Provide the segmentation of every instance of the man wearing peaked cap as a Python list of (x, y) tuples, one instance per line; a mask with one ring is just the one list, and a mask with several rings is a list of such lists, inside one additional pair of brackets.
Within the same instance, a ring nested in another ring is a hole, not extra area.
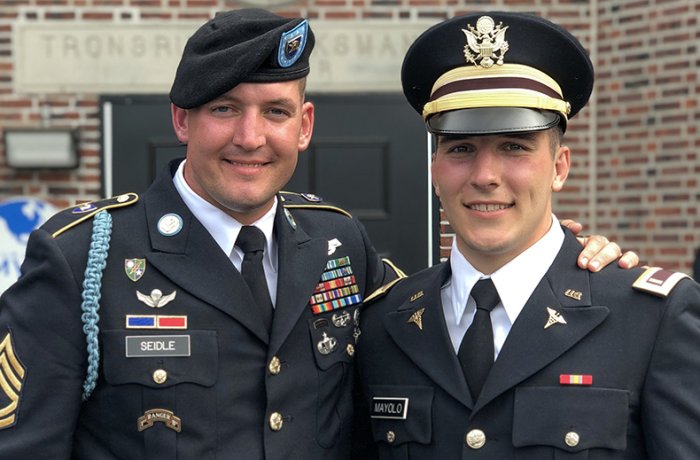
[(365, 419), (380, 459), (602, 459), (694, 459), (700, 451), (700, 394), (695, 386), (700, 377), (700, 286), (685, 275), (657, 268), (625, 270), (615, 267), (592, 273), (577, 267), (578, 244), (571, 233), (559, 226), (552, 213), (552, 194), (563, 188), (570, 168), (571, 152), (561, 139), (570, 119), (585, 106), (593, 86), (593, 69), (585, 50), (573, 36), (554, 23), (529, 15), (493, 11), (457, 17), (434, 26), (419, 37), (408, 50), (402, 70), (403, 89), (410, 104), (422, 116), (435, 139), (432, 167), (433, 185), (455, 234), (450, 260), (385, 287), (366, 300), (357, 355)]
[(411, 47), (406, 56), (402, 69), (402, 82), (405, 96), (412, 107), (424, 117), (429, 131), (437, 135), (536, 131), (559, 125), (565, 130), (568, 120), (579, 112), (589, 99), (594, 83), (593, 67), (586, 51), (574, 36), (564, 29), (542, 18), (518, 14), (485, 14), (468, 16), (474, 20), (473, 24), (467, 23), (465, 17), (455, 18), (423, 33)]
[[(348, 459), (351, 453), (353, 370), (361, 301), (378, 287), (401, 275), (389, 261), (381, 262), (360, 223), (346, 212), (311, 195), (280, 192), (294, 171), (299, 153), (309, 146), (314, 117), (313, 105), (303, 97), (314, 38), (306, 19), (284, 18), (260, 9), (243, 9), (219, 14), (196, 31), (186, 45), (171, 91), (173, 125), (179, 140), (187, 145), (186, 158), (171, 162), (142, 197), (131, 194), (74, 207), (60, 213), (30, 237), (22, 278), (0, 298), (0, 458), (68, 460), (232, 459), (251, 460)], [(613, 261), (618, 254), (603, 251), (602, 260)]]

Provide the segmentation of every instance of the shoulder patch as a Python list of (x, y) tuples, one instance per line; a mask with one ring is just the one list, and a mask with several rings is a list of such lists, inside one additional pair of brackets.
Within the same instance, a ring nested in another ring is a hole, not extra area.
[(20, 396), (24, 381), (25, 373), (25, 368), (20, 361), (14, 350), (10, 332), (9, 331), (0, 343), (0, 393), (4, 393), (8, 404), (0, 408), (0, 430), (15, 425), (19, 406)]
[(348, 211), (324, 201), (321, 197), (313, 194), (289, 192), (285, 191), (281, 191), (278, 195), (283, 206), (287, 209), (309, 209), (324, 210), (336, 212), (346, 215), (348, 217), (353, 217)]
[(44, 228), (51, 233), (54, 238), (83, 222), (92, 218), (100, 211), (110, 209), (125, 207), (133, 204), (137, 202), (140, 197), (135, 193), (127, 193), (125, 194), (101, 200), (85, 203), (72, 207), (67, 208), (57, 214), (48, 221)]
[(650, 267), (643, 272), (636, 280), (633, 284), (632, 288), (661, 297), (667, 297), (674, 287), (684, 278), (690, 278), (687, 274), (665, 270), (659, 267)]

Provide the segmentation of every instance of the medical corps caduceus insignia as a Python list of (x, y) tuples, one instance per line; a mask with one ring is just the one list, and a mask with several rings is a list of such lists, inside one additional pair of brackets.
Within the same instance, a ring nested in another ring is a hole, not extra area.
[(25, 374), (25, 369), (15, 354), (10, 333), (8, 333), (0, 343), (0, 425), (0, 429), (10, 427), (15, 424), (19, 405), (19, 400)]

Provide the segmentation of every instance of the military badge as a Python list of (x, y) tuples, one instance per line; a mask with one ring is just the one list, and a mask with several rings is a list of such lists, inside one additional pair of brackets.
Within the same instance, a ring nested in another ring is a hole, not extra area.
[(564, 294), (566, 296), (580, 301), (582, 297), (582, 292), (571, 289), (567, 289)]
[(182, 229), (184, 225), (182, 217), (176, 214), (167, 214), (161, 217), (157, 223), (157, 227), (160, 234), (168, 237), (177, 235)]
[(586, 374), (580, 374), (582, 375), (574, 374), (560, 374), (560, 385), (592, 385), (592, 375)]
[(25, 376), (25, 368), (19, 360), (14, 351), (11, 335), (9, 331), (0, 344), (0, 392), (4, 394), (8, 402), (4, 407), (0, 407), (0, 429), (11, 427), (16, 423), (16, 417), (18, 412), (20, 396)]
[(290, 211), (288, 209), (284, 208), (285, 216), (290, 226), (293, 230), (296, 230), (297, 226), (296, 222)]
[(146, 411), (143, 416), (139, 417), (137, 423), (138, 432), (140, 432), (152, 427), (156, 423), (163, 423), (166, 427), (178, 432), (182, 430), (181, 419), (175, 415), (172, 411), (164, 409), (152, 409)]
[(302, 193), (300, 194), (306, 201), (310, 202), (314, 202), (317, 203), (322, 201), (322, 198), (317, 195), (309, 193)]
[(134, 282), (138, 281), (142, 277), (145, 272), (146, 268), (146, 259), (141, 259), (136, 258), (132, 259), (125, 259), (124, 264), (125, 272), (128, 278)]
[(90, 202), (79, 205), (72, 210), (73, 215), (74, 214), (82, 214), (90, 212), (97, 209), (97, 206), (91, 202)]
[(324, 331), (322, 340), (317, 343), (317, 348), (320, 353), (324, 355), (327, 355), (331, 353), (336, 350), (337, 345), (337, 341), (334, 337), (329, 337)]
[(336, 252), (336, 249), (341, 246), (342, 246), (342, 243), (336, 238), (332, 238), (334, 239), (328, 240), (328, 255), (331, 255)]
[(162, 291), (158, 289), (153, 289), (149, 295), (145, 295), (138, 291), (136, 291), (137, 299), (152, 308), (162, 308), (176, 298), (176, 291), (166, 295), (163, 295)]
[(346, 310), (339, 314), (337, 313), (333, 314), (332, 319), (334, 326), (339, 328), (343, 328), (349, 325), (351, 321), (351, 317), (349, 312)]
[(503, 58), (509, 47), (509, 43), (505, 40), (505, 36), (508, 26), (503, 27), (502, 24), (496, 25), (493, 19), (488, 16), (482, 16), (477, 20), (476, 27), (469, 25), (467, 26), (469, 30), (462, 29), (467, 39), (467, 43), (464, 48), (464, 54), (467, 61), (483, 68), (491, 68), (494, 64), (503, 65)]
[(415, 324), (422, 332), (423, 327), (422, 320), (422, 316), (425, 310), (425, 308), (421, 308), (413, 313), (406, 322)]
[(126, 315), (126, 329), (187, 329), (187, 315)]
[(669, 295), (673, 288), (684, 278), (690, 278), (687, 274), (669, 271), (658, 267), (650, 267), (643, 273), (638, 278), (633, 284), (633, 288), (642, 291), (661, 297), (665, 297)]
[(306, 45), (308, 33), (308, 20), (303, 20), (302, 22), (291, 30), (281, 35), (278, 51), (278, 63), (281, 67), (286, 68), (292, 66), (301, 56)]
[(568, 324), (564, 318), (561, 313), (547, 306), (547, 311), (549, 316), (547, 322), (545, 323), (544, 330), (555, 324)]

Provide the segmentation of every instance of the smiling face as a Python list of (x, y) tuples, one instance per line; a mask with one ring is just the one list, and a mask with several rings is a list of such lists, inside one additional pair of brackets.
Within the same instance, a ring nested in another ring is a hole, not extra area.
[(455, 232), (458, 249), (480, 272), (490, 274), (520, 254), (541, 238), (550, 229), (552, 208), (551, 194), (562, 189), (570, 167), (570, 152), (567, 146), (560, 146), (558, 135), (552, 130), (528, 133), (456, 137), (439, 137), (436, 151), (433, 155), (432, 169), (433, 183), (447, 217)]
[(314, 109), (312, 104), (303, 100), (303, 79), (285, 82), (265, 83), (241, 83), (225, 94), (199, 107), (186, 110), (172, 105), (172, 120), (178, 140), (187, 144), (187, 159), (184, 170), (185, 179), (191, 188), (204, 199), (244, 224), (250, 224), (264, 215), (274, 203), (274, 196), (290, 179), (295, 169), (299, 152), (308, 148), (313, 128)]

